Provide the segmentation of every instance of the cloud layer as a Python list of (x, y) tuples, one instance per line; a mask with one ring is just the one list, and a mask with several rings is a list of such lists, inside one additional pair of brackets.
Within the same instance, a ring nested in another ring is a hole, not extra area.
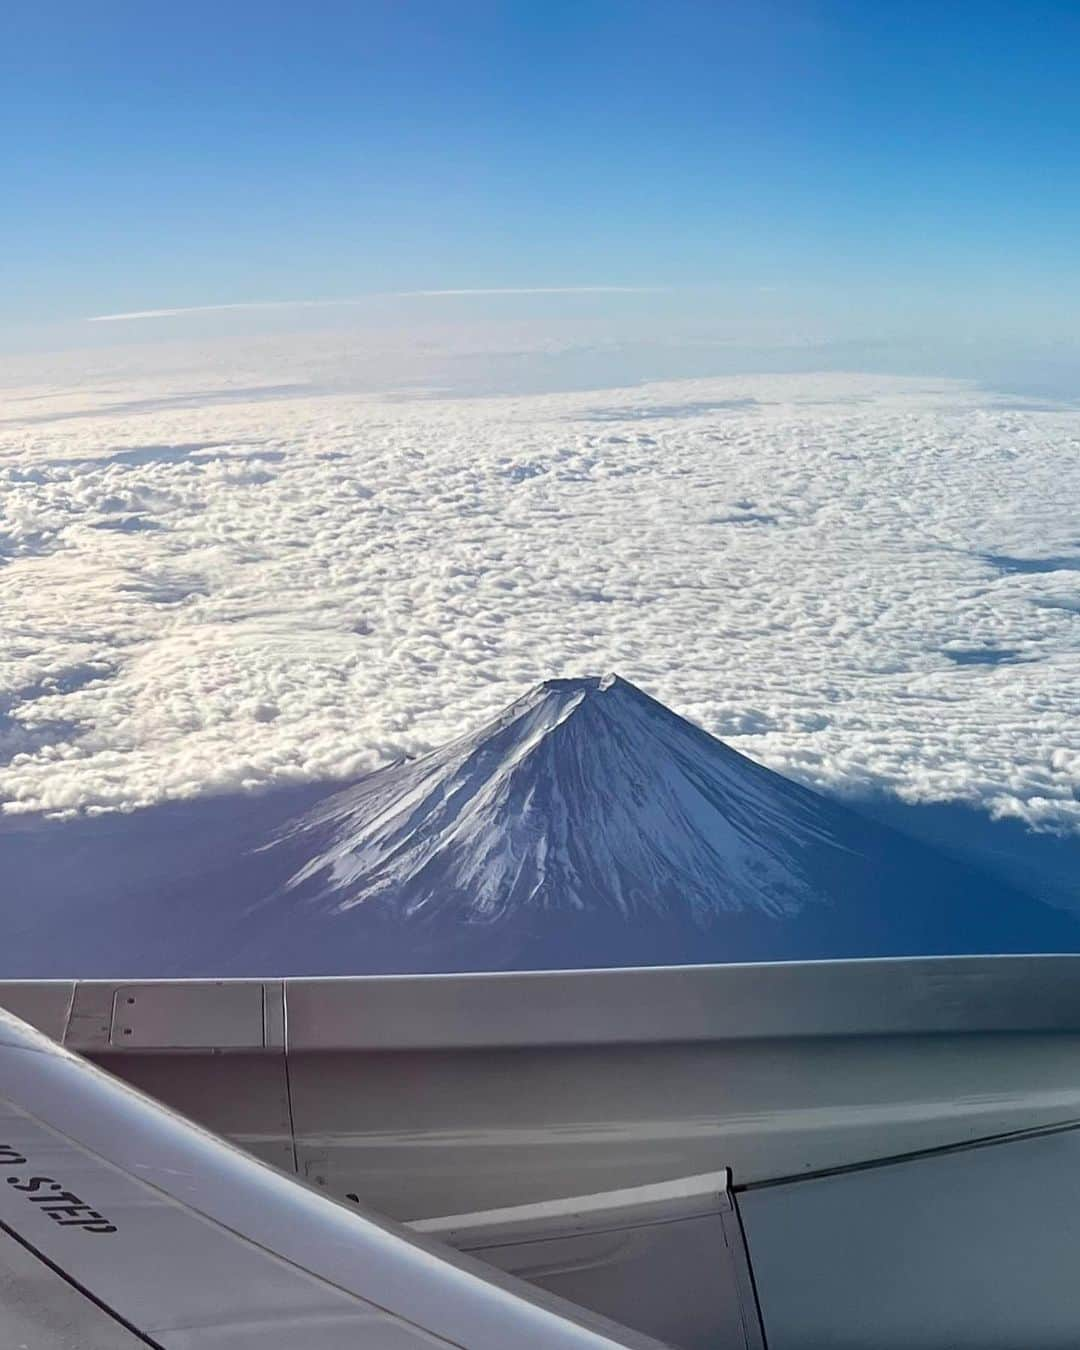
[(0, 608), (6, 633), (0, 660), (0, 795), (8, 812), (117, 810), (230, 789), (351, 775), (458, 735), (546, 676), (617, 670), (748, 754), (809, 784), (855, 793), (887, 788), (914, 800), (961, 799), (1041, 825), (1080, 828), (1080, 534), (1080, 420), (1070, 411), (1012, 406), (958, 383), (823, 375), (742, 377), (570, 395), (408, 402), (244, 388), (114, 379), (105, 387), (13, 390), (0, 432)]

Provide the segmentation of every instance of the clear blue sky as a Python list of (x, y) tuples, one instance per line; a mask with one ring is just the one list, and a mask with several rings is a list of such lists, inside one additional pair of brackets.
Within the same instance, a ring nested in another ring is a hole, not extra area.
[(0, 224), (0, 305), (6, 321), (47, 322), (118, 310), (331, 296), (414, 288), (622, 285), (815, 293), (823, 306), (955, 317), (976, 302), (1025, 331), (1069, 331), (1080, 296), (1080, 4), (881, 0), (687, 3), (683, 0), (370, 0), (214, 0), (6, 0), (0, 18), (3, 161)]

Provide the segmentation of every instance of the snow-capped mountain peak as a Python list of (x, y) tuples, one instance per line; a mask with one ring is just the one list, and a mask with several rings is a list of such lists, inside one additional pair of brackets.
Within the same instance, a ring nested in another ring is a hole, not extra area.
[(321, 841), (291, 884), (301, 887), (319, 878), (322, 901), (341, 911), (380, 898), (409, 916), (449, 908), (474, 921), (496, 921), (516, 909), (613, 910), (623, 915), (674, 910), (706, 922), (710, 915), (752, 907), (772, 915), (791, 914), (815, 898), (801, 859), (807, 845), (832, 839), (827, 820), (816, 818), (813, 796), (736, 754), (616, 675), (543, 681), (484, 727), (416, 761), (381, 770), (327, 803), (299, 827)]

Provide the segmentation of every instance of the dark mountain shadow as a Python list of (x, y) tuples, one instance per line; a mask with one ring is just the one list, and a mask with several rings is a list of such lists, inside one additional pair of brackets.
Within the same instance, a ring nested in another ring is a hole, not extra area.
[(221, 973), (225, 964), (218, 945), (236, 918), (280, 885), (283, 859), (260, 851), (268, 839), (289, 820), (341, 788), (341, 784), (324, 782), (255, 793), (239, 793), (161, 804), (130, 813), (63, 820), (15, 816), (0, 819), (0, 871), (4, 877), (0, 914), (0, 978), (197, 976)]
[(725, 400), (695, 401), (678, 404), (633, 405), (625, 407), (604, 408), (598, 407), (587, 410), (568, 420), (606, 422), (619, 422), (661, 419), (690, 418), (715, 412), (742, 411), (761, 406), (756, 398), (745, 397)]
[(992, 666), (1024, 663), (1024, 657), (1018, 649), (985, 647), (987, 648), (944, 649), (941, 654), (958, 665), (977, 665)]
[(1030, 830), (1023, 821), (1013, 818), (996, 819), (975, 807), (954, 803), (908, 804), (892, 796), (880, 796), (855, 799), (848, 803), (863, 814), (1009, 884), (1048, 903), (1080, 915), (1080, 833), (1068, 834)]
[(225, 404), (319, 396), (328, 392), (318, 386), (294, 383), (195, 391), (113, 403), (56, 413), (35, 414), (28, 417), (10, 417), (0, 419), (0, 424), (34, 425), (81, 419), (96, 419), (178, 408), (199, 408)]
[(1044, 558), (1026, 558), (1000, 554), (981, 554), (981, 560), (1005, 574), (1047, 574), (1060, 571), (1080, 571), (1080, 555), (1066, 555)]

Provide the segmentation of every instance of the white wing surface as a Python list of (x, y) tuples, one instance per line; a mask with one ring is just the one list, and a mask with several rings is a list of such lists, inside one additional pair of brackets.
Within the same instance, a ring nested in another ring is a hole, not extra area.
[(348, 1210), (237, 1150), (75, 1056), (6, 1013), (0, 1013), (0, 1289), (3, 1344), (43, 1350), (90, 1350), (148, 1345), (165, 1350), (342, 1350), (346, 1347), (399, 1350), (451, 1345), (478, 1350), (597, 1350), (658, 1344), (370, 1217)]

